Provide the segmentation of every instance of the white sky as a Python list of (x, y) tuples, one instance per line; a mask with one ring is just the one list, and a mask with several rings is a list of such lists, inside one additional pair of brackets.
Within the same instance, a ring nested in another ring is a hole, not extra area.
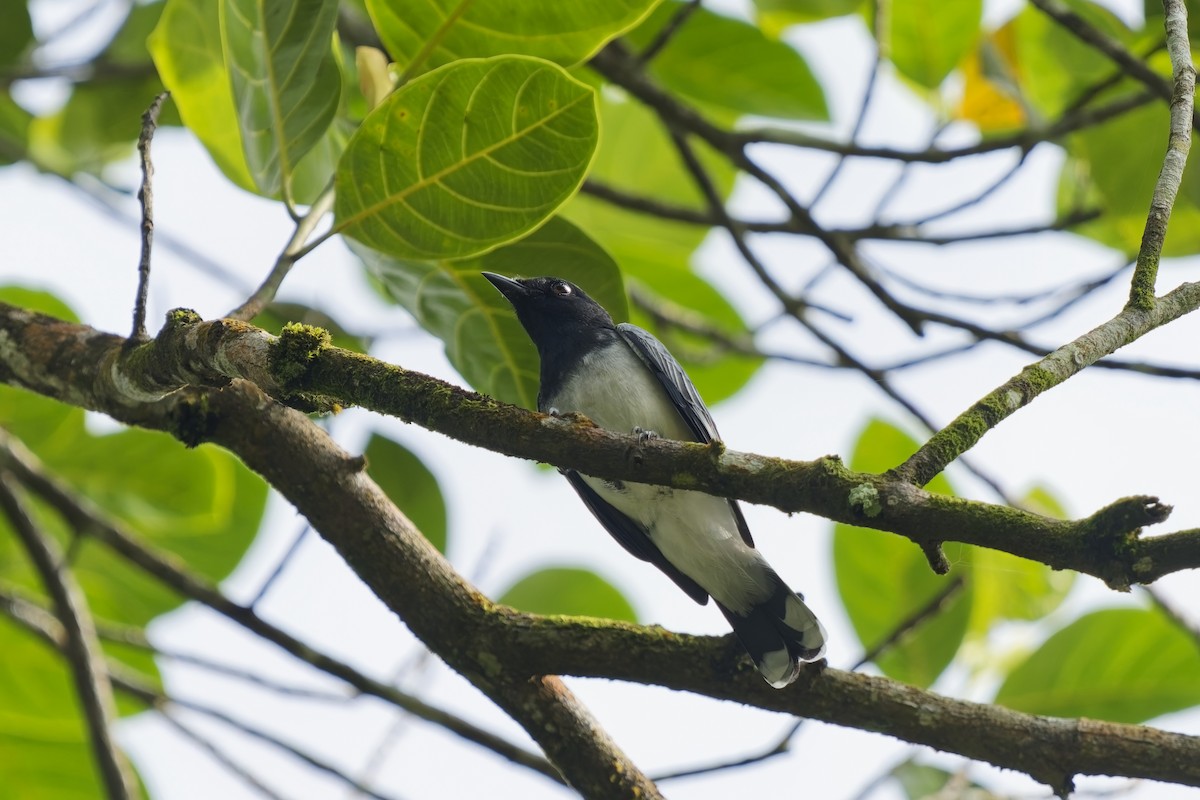
[[(1200, 525), (1196, 477), (1198, 385), (1089, 370), (1039, 399), (983, 439), (972, 455), (1015, 494), (1040, 481), (1051, 484), (1074, 516), (1085, 515), (1121, 496), (1151, 492), (1177, 508), (1165, 531)], [(351, 410), (332, 421), (338, 439), (353, 449), (377, 426), (419, 453), (439, 477), (450, 508), (451, 559), (488, 593), (497, 593), (534, 565), (586, 564), (628, 593), (644, 621), (692, 633), (725, 633), (725, 623), (712, 607), (699, 608), (651, 567), (634, 561), (613, 544), (557, 475), (390, 420)], [(127, 331), (139, 252), (135, 223), (116, 225), (74, 189), (22, 166), (0, 170), (0, 218), (6, 222), (0, 281), (50, 287), (98, 329)], [(743, 393), (713, 410), (730, 447), (799, 459), (848, 451), (868, 416), (879, 414), (920, 434), (895, 407), (854, 375), (769, 363)], [(643, 687), (600, 681), (568, 681), (635, 761), (651, 774), (750, 754), (772, 743), (791, 723), (787, 717)], [(157, 233), (186, 241), (253, 284), (261, 279), (291, 231), (282, 207), (230, 188), (189, 136), (164, 129), (154, 142)], [(261, 607), (265, 617), (377, 677), (388, 678), (421, 652), (413, 638), (316, 536), (310, 537)], [(663, 785), (669, 796), (694, 799), (775, 794), (846, 799), (911, 750), (887, 738), (808, 722), (789, 755), (753, 767)], [(338, 705), (290, 701), (199, 670), (169, 663), (162, 666), (171, 692), (212, 703), (325, 757), (358, 775), (395, 718), (391, 711), (370, 700)], [(390, 796), (563, 798), (564, 790), (418, 720), (410, 720), (383, 762), (376, 784)], [(877, 258), (977, 293), (1052, 284), (1114, 266), (1116, 255), (1068, 236), (951, 249), (877, 247)], [(830, 631), (830, 664), (845, 667), (860, 651), (837, 598), (829, 557), (829, 522), (747, 506), (757, 543), (794, 587), (804, 592)], [(150, 714), (122, 723), (120, 735), (159, 800), (256, 797), (247, 787)], [(347, 324), (364, 331), (403, 332), (412, 326), (401, 311), (382, 305), (365, 286), (341, 244), (331, 242), (303, 261), (289, 278), (281, 298), (326, 307)], [(309, 685), (333, 685), (202, 608), (188, 606), (153, 625), (152, 636), (163, 647), (203, 654)], [(956, 359), (906, 374), (898, 384), (942, 424), (1021, 367), (1024, 358), (993, 348), (985, 360)], [(823, 79), (841, 129), (849, 128), (866, 73), (868, 53), (860, 26), (843, 20), (811, 27), (795, 40)], [(182, 305), (214, 318), (240, 302), (241, 287), (222, 286), (160, 244), (156, 250), (149, 319)], [(204, 720), (188, 717), (287, 798), (347, 796), (347, 789), (276, 751)], [(1045, 146), (1036, 151), (1027, 172), (961, 224), (966, 230), (1047, 218), (1060, 155)], [(527, 742), (517, 727), (435, 659), (408, 672), (403, 685), (493, 730)], [(301, 526), (291, 508), (273, 498), (264, 532), (225, 590), (236, 599), (249, 600)], [(886, 79), (863, 139), (918, 147), (925, 146), (930, 119), (894, 80)], [(943, 178), (926, 169), (892, 208), (938, 208), (1003, 171), (1011, 155), (963, 163)], [(713, 235), (703, 249), (702, 270), (733, 297), (749, 320), (763, 320), (774, 310), (724, 239)], [(894, 326), (846, 280), (834, 278), (824, 288), (831, 303), (855, 314), (855, 328), (840, 330), (865, 355), (879, 358)], [(374, 354), (408, 367), (460, 382), (431, 337), (400, 333)], [(824, 206), (826, 222), (853, 223), (882, 181), (869, 165), (852, 169)], [(1113, 315), (1125, 289), (1118, 284), (1040, 332), (1037, 342), (1061, 343)], [(1200, 323), (1187, 318), (1122, 353), (1192, 365)], [(757, 243), (764, 258), (796, 286), (826, 259), (817, 248), (780, 238)], [(1142, 597), (1112, 593), (1091, 578), (1082, 578), (1053, 624), (1064, 624), (1085, 609), (1142, 602)], [(831, 162), (816, 155), (769, 156), (773, 165), (811, 192)], [(1193, 573), (1166, 578), (1157, 585), (1184, 610), (1200, 609), (1200, 591)], [(1048, 794), (1026, 778), (975, 765), (971, 771), (1025, 797)], [(1200, 265), (1193, 259), (1165, 264), (1159, 291), (1200, 277)], [(1191, 789), (1146, 783), (1130, 796), (1165, 800), (1197, 796)], [(1011, 626), (1002, 640), (1034, 647), (1052, 628)], [(1160, 726), (1200, 735), (1200, 712), (1159, 719)], [(936, 688), (981, 699), (988, 695), (952, 672)], [(750, 215), (766, 200), (753, 186), (741, 186), (734, 203)], [(993, 499), (957, 468), (950, 473), (959, 491)], [(115, 173), (120, 183), (136, 184), (133, 162)], [(996, 20), (1011, 3), (989, 4), (989, 18)], [(932, 755), (935, 762), (956, 769), (961, 759)], [(1084, 781), (1083, 786), (1123, 786), (1124, 782)], [(795, 346), (796, 336), (780, 336), (773, 344)], [(137, 206), (131, 197), (124, 207), (133, 221)]]

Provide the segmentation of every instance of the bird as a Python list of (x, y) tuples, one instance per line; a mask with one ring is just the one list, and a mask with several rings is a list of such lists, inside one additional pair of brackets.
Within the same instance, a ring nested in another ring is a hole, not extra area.
[[(825, 653), (826, 631), (800, 595), (791, 590), (756, 548), (738, 502), (695, 491), (589, 476), (573, 470), (560, 470), (597, 520), (630, 554), (657, 567), (697, 603), (705, 605), (710, 595), (764, 679), (779, 690), (799, 677), (802, 662), (818, 661)], [(481, 273), (508, 300), (540, 356), (538, 411), (557, 416), (582, 414), (604, 430), (637, 434), (643, 441), (656, 437), (703, 443), (720, 441), (716, 425), (691, 380), (666, 347), (647, 331), (628, 323), (616, 324), (604, 308), (573, 283), (554, 277), (511, 278), (490, 272)]]

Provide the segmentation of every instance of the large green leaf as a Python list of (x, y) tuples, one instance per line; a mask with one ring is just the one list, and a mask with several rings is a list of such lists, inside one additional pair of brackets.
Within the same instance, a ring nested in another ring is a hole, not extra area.
[[(874, 647), (893, 633), (899, 625), (944, 590), (949, 577), (934, 575), (922, 551), (909, 541), (889, 533), (837, 523), (834, 527), (833, 555), (839, 593), (849, 618), (864, 648)], [(971, 614), (973, 592), (970, 577), (973, 573), (968, 548), (949, 543), (944, 549), (956, 572), (967, 571), (967, 585), (943, 606), (942, 610), (890, 646), (875, 663), (887, 675), (922, 687), (931, 685), (955, 656), (964, 638)], [(899, 465), (919, 447), (916, 442), (897, 428), (880, 420), (872, 420), (858, 437), (850, 462), (852, 470), (878, 473)], [(939, 474), (926, 488), (940, 494), (954, 494), (947, 480)]]
[(1157, 610), (1124, 608), (1092, 612), (1056, 633), (1011, 673), (996, 695), (996, 702), (1010, 708), (1031, 713), (1065, 717), (1083, 716), (1135, 724), (1166, 713), (1200, 704), (1200, 644)]
[(479, 273), (484, 270), (512, 276), (554, 275), (577, 283), (621, 322), (629, 317), (620, 271), (605, 251), (569, 222), (556, 217), (529, 236), (478, 257), (452, 261), (397, 260), (351, 241), (350, 248), (362, 259), (370, 274), (426, 329), (443, 340), (449, 360), (474, 388), (508, 402), (535, 409), (538, 386), (538, 360), (536, 351), (506, 300)]
[(980, 34), (983, 0), (956, 0), (948, 3), (937, 0), (892, 0), (888, 7), (890, 56), (898, 71), (907, 78), (928, 89), (936, 89), (972, 48)]
[(498, 598), (498, 602), (532, 613), (592, 616), (632, 622), (637, 622), (637, 615), (631, 604), (616, 587), (592, 571), (578, 568), (556, 567), (535, 570), (519, 580)]
[(437, 479), (417, 456), (397, 442), (378, 434), (372, 434), (365, 450), (370, 475), (385, 493), (439, 551), (445, 553), (447, 540), (447, 509)]
[[(708, 107), (716, 107), (737, 115), (746, 114), (805, 120), (824, 120), (829, 118), (823, 90), (805, 60), (793, 47), (767, 37), (758, 27), (701, 8), (690, 15), (649, 65), (650, 74), (667, 87), (685, 97)], [(646, 47), (683, 6), (682, 2), (666, 2), (626, 38), (640, 48)]]
[(185, 124), (200, 141), (223, 173), (236, 185), (249, 191), (257, 191), (243, 148), (231, 81), (225, 65), (220, 22), (220, 4), (214, 0), (168, 0), (166, 8), (147, 43), (162, 81), (169, 90)]
[(338, 106), (341, 83), (340, 71), (331, 46), (337, 14), (338, 0), (222, 0), (220, 7), (221, 34), (226, 68), (230, 77), (246, 162), (256, 186), (263, 194), (290, 197), (290, 181), (301, 158), (319, 142), (329, 125)]
[(567, 66), (586, 60), (610, 39), (634, 25), (657, 4), (658, 0), (491, 0), (482, 3), (469, 0), (425, 0), (417, 4), (400, 0), (367, 0), (367, 7), (381, 39), (394, 60), (405, 69), (420, 55), (418, 70), (431, 69), (462, 58), (517, 54), (539, 57)]
[[(1021, 558), (1002, 551), (979, 547), (972, 550), (973, 601), (971, 615), (971, 633), (977, 635), (984, 635), (992, 624), (1000, 620), (1039, 620), (1059, 606), (1073, 585), (1077, 573), (1070, 571), (1055, 571), (1045, 564)], [(1030, 491), (1020, 502), (1020, 506), (1054, 518), (1066, 518), (1061, 506), (1047, 489), (1039, 487)]]
[(456, 62), (428, 74), (393, 93), (371, 113), (349, 143), (337, 171), (336, 229), (379, 251), (403, 258), (459, 258), (475, 255), (522, 236), (541, 224), (576, 191), (592, 159), (598, 134), (593, 90), (549, 62), (523, 57), (500, 57)]

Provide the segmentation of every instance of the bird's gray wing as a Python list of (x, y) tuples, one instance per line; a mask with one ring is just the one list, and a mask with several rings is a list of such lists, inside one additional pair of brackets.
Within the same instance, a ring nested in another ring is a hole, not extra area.
[[(618, 333), (661, 384), (675, 408), (699, 442), (706, 443), (720, 439), (716, 426), (707, 408), (687, 374), (662, 343), (647, 331), (628, 323), (621, 323), (616, 326)], [(743, 541), (751, 548), (755, 545), (737, 501), (729, 500), (730, 508)]]
[(661, 384), (679, 414), (699, 442), (707, 443), (720, 438), (713, 419), (690, 379), (679, 364), (662, 343), (647, 331), (628, 323), (621, 323), (616, 326), (618, 333)]
[(708, 593), (694, 581), (671, 564), (637, 523), (600, 497), (575, 471), (566, 470), (562, 472), (588, 508), (604, 527), (630, 554), (657, 567), (698, 603), (702, 605), (707, 603)]

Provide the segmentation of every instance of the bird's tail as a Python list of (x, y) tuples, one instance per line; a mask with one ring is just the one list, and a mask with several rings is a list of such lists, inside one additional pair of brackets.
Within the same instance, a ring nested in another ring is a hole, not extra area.
[(770, 597), (741, 614), (735, 613), (718, 602), (718, 606), (730, 624), (735, 634), (750, 655), (762, 677), (775, 688), (784, 688), (799, 676), (799, 663), (815, 661), (824, 655), (826, 635), (822, 625), (800, 596), (794, 592), (773, 572), (774, 591)]

